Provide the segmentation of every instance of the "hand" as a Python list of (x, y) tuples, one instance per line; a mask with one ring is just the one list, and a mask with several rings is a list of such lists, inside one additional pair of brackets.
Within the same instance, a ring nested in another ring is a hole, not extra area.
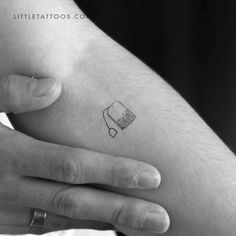
[[(145, 226), (144, 219), (145, 213), (155, 210), (161, 213), (155, 217), (159, 232), (164, 232), (169, 226), (169, 218), (167, 212), (159, 205), (145, 201), (77, 184), (95, 183), (125, 188), (149, 189), (158, 187), (160, 183), (160, 174), (154, 167), (144, 163), (119, 157), (113, 158), (112, 156), (83, 149), (73, 148), (42, 142), (0, 125), (0, 234), (14, 234), (35, 233), (27, 227), (32, 217), (32, 207), (49, 212), (44, 229), (36, 233), (43, 233), (62, 229), (79, 228), (112, 229), (112, 224), (135, 229), (148, 230)], [(53, 103), (59, 96), (61, 92), (61, 85), (53, 79), (47, 79), (37, 80), (23, 76), (11, 75), (0, 80), (0, 112), (20, 113), (43, 108)]]

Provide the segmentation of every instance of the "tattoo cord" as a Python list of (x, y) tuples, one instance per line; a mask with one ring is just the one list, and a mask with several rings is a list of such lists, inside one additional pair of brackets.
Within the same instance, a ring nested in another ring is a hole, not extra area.
[(110, 108), (106, 108), (103, 112), (103, 116), (106, 126), (107, 126), (109, 135), (113, 138), (115, 138), (116, 134), (117, 136), (118, 131), (110, 126), (108, 123), (108, 119), (110, 119), (108, 113), (108, 109)]

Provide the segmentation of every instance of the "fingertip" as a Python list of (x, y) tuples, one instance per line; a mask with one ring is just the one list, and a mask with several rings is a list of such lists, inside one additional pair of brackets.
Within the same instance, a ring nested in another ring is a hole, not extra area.
[(60, 81), (53, 78), (35, 79), (34, 77), (24, 76), (13, 74), (6, 76), (0, 80), (0, 92), (1, 96), (0, 111), (8, 113), (15, 113), (15, 114), (33, 111), (42, 109), (50, 105), (56, 101), (60, 95), (62, 90), (62, 85)]
[(48, 94), (48, 96), (52, 98), (52, 102), (53, 101), (57, 100), (60, 95), (61, 95), (62, 89), (62, 85), (60, 81), (54, 79), (54, 85), (51, 89)]
[(166, 213), (165, 220), (166, 218), (166, 227), (164, 231), (164, 233), (168, 231), (170, 227), (170, 223), (171, 224), (169, 215)]
[(147, 231), (151, 232), (155, 234), (162, 234), (168, 231), (170, 224), (170, 220), (168, 214), (161, 211), (150, 211), (145, 214), (145, 217), (142, 226), (143, 229)]
[(31, 105), (29, 105), (29, 108), (33, 110), (39, 110), (47, 107), (52, 104), (58, 99), (61, 94), (62, 90), (62, 85), (60, 81), (56, 79), (52, 78), (45, 78), (43, 79), (34, 79), (32, 80), (30, 85), (31, 101)]
[(54, 97), (58, 96), (61, 92), (62, 87), (60, 81), (57, 80), (53, 78), (37, 79), (33, 78), (30, 85), (30, 90), (32, 91), (32, 95), (37, 98), (48, 97)]
[(154, 184), (153, 188), (158, 188), (161, 184), (162, 178), (160, 173), (157, 169), (153, 167), (153, 171), (154, 181), (155, 184)]
[(148, 171), (147, 170), (140, 172), (134, 177), (135, 186), (138, 188), (143, 189), (153, 189), (158, 188), (161, 182), (161, 176), (159, 172), (155, 169), (153, 171), (153, 169)]
[(164, 217), (164, 221), (165, 221), (163, 225), (163, 228), (162, 233), (166, 233), (169, 229), (170, 228), (170, 224), (171, 224), (169, 215), (165, 209), (163, 207), (163, 209), (162, 213)]

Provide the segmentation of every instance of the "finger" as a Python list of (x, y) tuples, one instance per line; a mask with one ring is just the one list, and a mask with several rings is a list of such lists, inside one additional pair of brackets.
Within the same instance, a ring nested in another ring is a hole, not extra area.
[(142, 230), (131, 229), (119, 226), (115, 226), (115, 227), (114, 231), (119, 232), (123, 232), (121, 233), (125, 235), (140, 236), (144, 236), (142, 235), (149, 236), (154, 236), (158, 234), (154, 232), (146, 232)]
[(20, 135), (18, 139), (15, 135), (14, 142), (9, 147), (11, 148), (9, 161), (11, 158), (12, 167), (17, 174), (25, 176), (38, 177), (73, 184), (96, 183), (125, 188), (155, 188), (159, 186), (161, 177), (157, 169), (150, 165), (149, 164), (121, 157), (116, 157), (102, 153), (95, 152), (83, 149), (71, 148), (37, 141), (28, 137)]
[(17, 75), (8, 75), (0, 79), (0, 111), (8, 113), (12, 112), (13, 113), (20, 113), (32, 111), (39, 110), (48, 106), (57, 100), (60, 94), (62, 89), (61, 85), (57, 80), (49, 78), (42, 79), (38, 80), (33, 78)]
[[(7, 206), (0, 208), (0, 217), (1, 221), (0, 223), (1, 233), (8, 234), (12, 234), (16, 230), (16, 234), (25, 233), (36, 233), (36, 231), (39, 233), (44, 233), (54, 231), (70, 229), (82, 229), (105, 230), (111, 230), (115, 228), (112, 225), (101, 222), (84, 220), (75, 220), (68, 217), (58, 215), (54, 214), (48, 212), (45, 222), (41, 230), (30, 229), (29, 226), (32, 220), (33, 214), (33, 209), (27, 208), (22, 208), (24, 207), (19, 208)], [(4, 232), (2, 231), (4, 226), (5, 228)]]
[(62, 215), (71, 218), (81, 220), (90, 220), (101, 221), (110, 224), (122, 226), (127, 228), (131, 228), (139, 230), (150, 231), (158, 233), (163, 233), (168, 229), (170, 222), (169, 217), (164, 208), (159, 205), (142, 200), (96, 189), (85, 187), (71, 187), (71, 185), (62, 184), (33, 179), (21, 179), (16, 188), (22, 191), (16, 191), (19, 195), (15, 203), (13, 204), (22, 204), (29, 207), (33, 207), (51, 212), (58, 215)]

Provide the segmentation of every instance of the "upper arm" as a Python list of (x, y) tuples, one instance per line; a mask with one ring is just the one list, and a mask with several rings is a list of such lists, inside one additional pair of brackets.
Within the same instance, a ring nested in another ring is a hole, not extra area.
[[(110, 189), (121, 193), (128, 194), (162, 204), (171, 215), (172, 227), (166, 235), (220, 235), (234, 235), (235, 206), (229, 206), (229, 201), (234, 205), (236, 176), (234, 169), (235, 165), (234, 156), (182, 98), (155, 73), (139, 60), (128, 52), (93, 25), (65, 24), (62, 31), (62, 25), (58, 24), (49, 36), (53, 38), (41, 38), (32, 48), (31, 60), (24, 61), (24, 65), (19, 64), (19, 68), (26, 74), (37, 71), (37, 74), (57, 78), (63, 82), (63, 90), (62, 95), (56, 103), (41, 111), (18, 115), (10, 115), (16, 128), (34, 137), (42, 140), (95, 150), (129, 157), (151, 163), (161, 171), (163, 179), (160, 189), (147, 191), (134, 191)], [(103, 111), (111, 106), (117, 100), (126, 107), (135, 115), (135, 119), (124, 128), (119, 123), (118, 119), (123, 117), (123, 109), (118, 109), (117, 114), (110, 114), (112, 125), (118, 130), (118, 135), (114, 138), (109, 136), (106, 123), (103, 116)], [(22, 44), (24, 50), (20, 47), (15, 49), (15, 52), (27, 52), (29, 48)], [(221, 156), (225, 156), (225, 162), (218, 162)], [(40, 57), (40, 64), (36, 63), (41, 52), (45, 55)], [(54, 43), (52, 47), (47, 46), (49, 41)], [(8, 60), (9, 71), (13, 70)], [(61, 32), (68, 33), (63, 36)], [(222, 197), (222, 192), (227, 194)], [(39, 33), (43, 29), (37, 29)]]

